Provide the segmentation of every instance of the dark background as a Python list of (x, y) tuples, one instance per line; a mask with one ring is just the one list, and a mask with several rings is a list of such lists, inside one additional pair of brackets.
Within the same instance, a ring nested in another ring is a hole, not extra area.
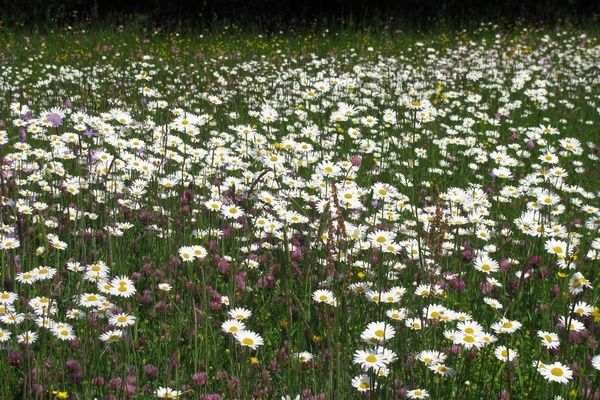
[(95, 24), (124, 22), (134, 19), (143, 19), (145, 23), (166, 27), (202, 27), (226, 23), (247, 24), (266, 29), (276, 29), (283, 26), (295, 25), (301, 27), (316, 21), (330, 23), (337, 21), (362, 25), (378, 21), (395, 21), (419, 26), (441, 20), (455, 24), (463, 24), (480, 20), (505, 22), (518, 21), (549, 24), (566, 21), (570, 23), (597, 22), (600, 15), (600, 0), (504, 0), (500, 1), (478, 0), (255, 0), (0, 0), (0, 17), (4, 26), (14, 25), (18, 26), (33, 25), (40, 27), (61, 26), (80, 23)]

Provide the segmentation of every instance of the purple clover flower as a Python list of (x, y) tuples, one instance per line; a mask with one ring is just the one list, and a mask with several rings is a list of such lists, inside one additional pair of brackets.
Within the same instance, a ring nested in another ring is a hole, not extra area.
[(90, 129), (86, 129), (83, 133), (88, 139), (90, 139), (95, 136), (95, 133), (93, 129), (89, 128)]
[(47, 120), (51, 122), (53, 128), (54, 127), (62, 126), (63, 120), (60, 114), (52, 112), (53, 113), (50, 113), (46, 116)]

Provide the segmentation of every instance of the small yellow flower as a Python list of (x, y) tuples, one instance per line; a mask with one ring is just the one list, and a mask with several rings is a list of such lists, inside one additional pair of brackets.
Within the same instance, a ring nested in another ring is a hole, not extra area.
[(260, 362), (258, 358), (254, 357), (252, 357), (251, 356), (250, 361), (252, 365), (256, 365)]
[(68, 397), (68, 392), (64, 391), (54, 391), (52, 392), (58, 400), (59, 399), (67, 399)]
[(280, 327), (283, 329), (287, 329), (289, 324), (287, 320), (281, 320), (280, 323)]
[(598, 307), (594, 307), (594, 311), (592, 313), (593, 321), (596, 323), (600, 322), (600, 310)]

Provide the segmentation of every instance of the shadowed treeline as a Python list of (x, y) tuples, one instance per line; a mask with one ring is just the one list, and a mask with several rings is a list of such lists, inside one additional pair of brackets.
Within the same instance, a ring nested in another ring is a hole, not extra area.
[(137, 18), (156, 25), (164, 26), (184, 24), (191, 27), (209, 26), (217, 22), (258, 25), (265, 28), (276, 28), (287, 25), (302, 27), (310, 21), (342, 21), (357, 24), (369, 23), (375, 20), (386, 21), (392, 20), (407, 22), (421, 26), (433, 20), (442, 19), (451, 23), (464, 23), (474, 20), (487, 19), (511, 21), (518, 19), (539, 23), (551, 23), (567, 19), (576, 23), (582, 20), (597, 18), (600, 11), (600, 3), (594, 0), (506, 0), (502, 1), (452, 0), (300, 0), (293, 1), (283, 0), (203, 0), (191, 2), (184, 0), (134, 0), (130, 1), (108, 0), (28, 0), (22, 1), (0, 0), (0, 14), (4, 25), (36, 24), (41, 26), (70, 24), (77, 22), (93, 23)]

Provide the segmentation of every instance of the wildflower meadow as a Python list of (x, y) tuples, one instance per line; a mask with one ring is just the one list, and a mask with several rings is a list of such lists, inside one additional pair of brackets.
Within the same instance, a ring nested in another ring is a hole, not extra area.
[(286, 399), (600, 399), (600, 200), (600, 44), (598, 32), (569, 27), (539, 28), (516, 22), (509, 27), (486, 23), (464, 30), (419, 33), (393, 29), (250, 33), (231, 25), (200, 34), (181, 34), (151, 29), (59, 29), (41, 34), (3, 30), (0, 52), (0, 274), (0, 399), (138, 399), (171, 398), (213, 400)]

